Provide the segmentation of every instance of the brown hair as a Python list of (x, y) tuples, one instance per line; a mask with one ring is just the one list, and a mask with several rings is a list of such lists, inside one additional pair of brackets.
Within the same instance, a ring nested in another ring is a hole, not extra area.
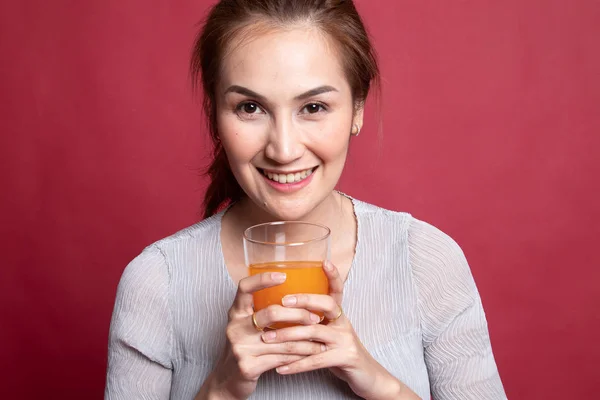
[(222, 207), (243, 197), (244, 193), (232, 173), (224, 150), (219, 138), (216, 120), (216, 88), (223, 58), (231, 43), (242, 30), (258, 22), (265, 22), (276, 27), (286, 27), (293, 23), (308, 22), (329, 36), (336, 43), (355, 104), (364, 105), (372, 83), (378, 84), (379, 72), (376, 56), (363, 23), (352, 0), (221, 0), (210, 11), (194, 46), (191, 62), (191, 72), (194, 85), (198, 84), (200, 75), (204, 98), (203, 104), (213, 144), (213, 159), (207, 171), (210, 181), (204, 200), (204, 217), (210, 217)]

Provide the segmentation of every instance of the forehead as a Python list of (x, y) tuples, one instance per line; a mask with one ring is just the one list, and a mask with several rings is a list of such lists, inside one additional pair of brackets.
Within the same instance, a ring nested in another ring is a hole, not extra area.
[(232, 84), (241, 85), (266, 93), (287, 90), (302, 91), (326, 84), (335, 86), (339, 90), (349, 90), (339, 55), (333, 40), (316, 28), (308, 26), (300, 26), (289, 29), (250, 29), (237, 35), (237, 38), (233, 40), (223, 60), (220, 78), (220, 87), (227, 87)]

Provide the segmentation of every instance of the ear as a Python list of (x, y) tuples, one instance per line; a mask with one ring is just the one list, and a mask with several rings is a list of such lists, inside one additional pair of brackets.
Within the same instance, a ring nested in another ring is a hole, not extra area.
[(354, 113), (353, 118), (353, 125), (357, 124), (359, 128), (363, 128), (364, 108), (364, 102), (357, 102), (355, 105)]

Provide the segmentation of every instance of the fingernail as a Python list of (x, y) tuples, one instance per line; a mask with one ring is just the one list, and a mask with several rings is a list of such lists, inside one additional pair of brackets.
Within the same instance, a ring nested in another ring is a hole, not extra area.
[(274, 340), (276, 337), (276, 332), (274, 331), (270, 331), (265, 333), (262, 335), (263, 340), (266, 342)]
[(330, 261), (326, 260), (325, 262), (324, 260), (324, 268), (329, 271), (330, 271), (334, 268), (333, 267)]
[(284, 282), (286, 279), (286, 274), (284, 273), (275, 272), (271, 274), (271, 277), (274, 281), (279, 282)]
[(289, 370), (289, 367), (287, 366), (283, 366), (276, 368), (276, 371), (279, 373), (285, 372)]
[(321, 321), (321, 317), (315, 314), (310, 313), (310, 318), (313, 322), (318, 323)]
[(297, 302), (297, 298), (294, 296), (284, 296), (282, 300), (282, 304), (285, 306), (291, 306), (296, 304)]

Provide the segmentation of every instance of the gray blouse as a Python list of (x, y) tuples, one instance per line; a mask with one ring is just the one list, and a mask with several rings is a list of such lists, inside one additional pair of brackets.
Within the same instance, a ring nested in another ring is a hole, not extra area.
[[(446, 400), (451, 399), (506, 399), (492, 351), (484, 312), (478, 292), (465, 257), (457, 244), (441, 231), (404, 213), (390, 211), (353, 199), (358, 226), (356, 253), (344, 289), (343, 309), (365, 347), (380, 364), (424, 399)], [(222, 212), (149, 246), (126, 267), (119, 284), (110, 330), (107, 380), (104, 399), (116, 400), (151, 399), (193, 399), (217, 362), (225, 343), (227, 312), (236, 293), (236, 287), (225, 266), (220, 239)], [(325, 369), (297, 375), (281, 376), (273, 371), (263, 374), (251, 399), (357, 399), (346, 384)]]

